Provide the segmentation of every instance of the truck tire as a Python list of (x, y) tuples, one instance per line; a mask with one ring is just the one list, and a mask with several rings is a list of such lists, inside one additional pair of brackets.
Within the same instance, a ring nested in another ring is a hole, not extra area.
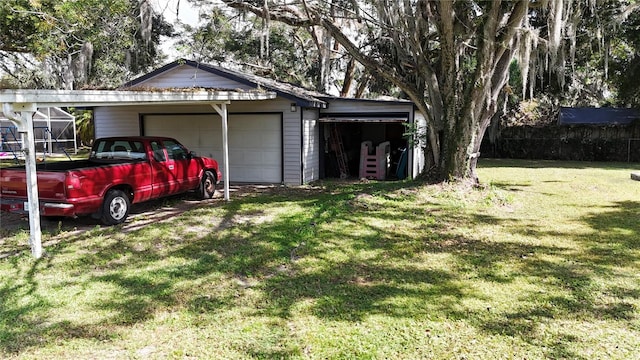
[(109, 191), (108, 191), (104, 199), (101, 220), (106, 225), (114, 225), (122, 223), (125, 221), (129, 213), (130, 207), (130, 201), (128, 196), (123, 191), (114, 189)]
[(197, 191), (199, 198), (203, 200), (207, 199), (211, 199), (215, 195), (216, 187), (216, 179), (214, 174), (210, 171), (205, 171)]

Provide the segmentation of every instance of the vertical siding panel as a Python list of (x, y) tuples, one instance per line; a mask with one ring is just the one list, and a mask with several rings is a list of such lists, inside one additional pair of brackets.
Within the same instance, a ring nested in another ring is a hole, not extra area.
[(304, 172), (303, 183), (308, 183), (319, 179), (320, 169), (320, 158), (319, 154), (320, 150), (319, 128), (320, 124), (318, 121), (319, 111), (316, 109), (305, 109), (303, 115), (304, 130), (303, 139), (303, 156)]
[(94, 109), (94, 119), (95, 135), (98, 139), (100, 137), (117, 136), (131, 136), (140, 135), (138, 116), (138, 112), (130, 106), (114, 106), (112, 107), (98, 107)]
[(284, 180), (285, 184), (298, 185), (302, 184), (301, 163), (301, 140), (302, 142), (301, 134), (302, 130), (301, 125), (301, 117), (299, 112), (292, 112), (288, 108), (283, 114), (284, 125), (283, 130), (283, 137), (284, 169)]
[(144, 81), (135, 86), (139, 87), (162, 88), (174, 88), (197, 87), (223, 89), (239, 89), (246, 90), (256, 88), (200, 69), (187, 65), (182, 65), (171, 70)]

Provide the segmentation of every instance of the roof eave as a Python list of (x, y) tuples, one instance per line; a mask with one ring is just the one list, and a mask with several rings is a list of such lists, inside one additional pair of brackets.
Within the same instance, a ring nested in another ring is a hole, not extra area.
[(232, 91), (208, 91), (204, 90), (192, 91), (161, 90), (157, 91), (133, 91), (111, 90), (69, 90), (3, 89), (0, 93), (0, 103), (32, 103), (38, 106), (99, 106), (122, 105), (137, 105), (157, 103), (168, 104), (209, 103), (228, 103), (232, 101), (267, 100), (277, 97), (274, 92), (259, 91), (244, 92)]

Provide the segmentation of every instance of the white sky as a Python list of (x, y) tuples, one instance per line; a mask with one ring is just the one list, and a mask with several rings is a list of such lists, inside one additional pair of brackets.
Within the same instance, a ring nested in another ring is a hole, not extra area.
[(156, 13), (163, 15), (167, 21), (174, 24), (179, 20), (183, 23), (192, 24), (198, 19), (198, 13), (197, 9), (194, 9), (191, 3), (187, 0), (151, 0), (150, 2)]
[[(199, 18), (198, 9), (194, 8), (188, 0), (150, 0), (151, 5), (156, 13), (163, 15), (166, 21), (174, 25), (176, 31), (180, 31), (179, 23), (188, 24), (193, 26), (197, 24)], [(164, 53), (168, 55), (168, 61), (173, 61), (182, 55), (175, 50), (174, 45), (176, 39), (169, 39), (165, 37), (161, 37), (161, 42), (160, 47)]]

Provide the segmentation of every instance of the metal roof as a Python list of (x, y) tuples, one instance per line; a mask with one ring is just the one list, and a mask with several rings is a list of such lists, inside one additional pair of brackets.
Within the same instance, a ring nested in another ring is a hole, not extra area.
[(622, 108), (588, 108), (584, 107), (580, 108), (561, 107), (559, 112), (558, 121), (558, 125), (625, 125), (630, 124), (636, 120), (640, 120), (640, 110), (636, 109)]

